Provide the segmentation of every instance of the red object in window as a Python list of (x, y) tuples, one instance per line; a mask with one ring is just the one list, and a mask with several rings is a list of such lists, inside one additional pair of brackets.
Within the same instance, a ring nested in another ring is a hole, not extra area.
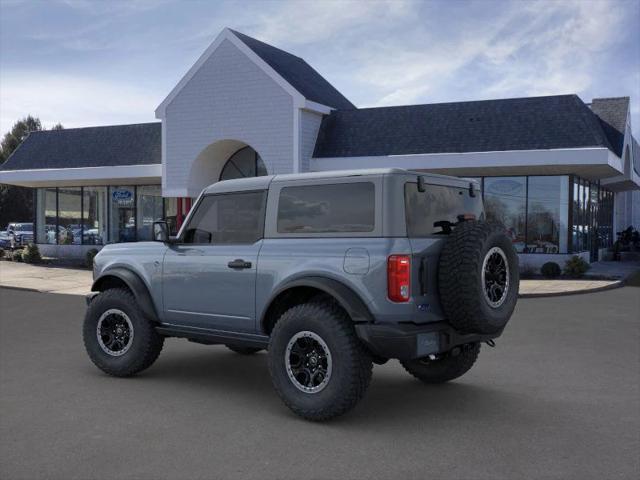
[(406, 255), (392, 255), (388, 257), (387, 271), (388, 279), (388, 297), (391, 301), (398, 302), (408, 302), (410, 295), (410, 256)]
[(176, 220), (177, 228), (180, 229), (182, 225), (183, 219), (182, 198), (178, 196), (177, 201), (177, 211)]

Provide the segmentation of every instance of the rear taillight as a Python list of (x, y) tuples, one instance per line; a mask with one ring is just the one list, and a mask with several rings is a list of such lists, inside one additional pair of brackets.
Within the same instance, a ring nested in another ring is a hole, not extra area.
[(388, 279), (388, 297), (391, 301), (398, 302), (406, 302), (409, 300), (410, 292), (410, 256), (404, 255), (392, 255), (388, 257), (387, 271)]

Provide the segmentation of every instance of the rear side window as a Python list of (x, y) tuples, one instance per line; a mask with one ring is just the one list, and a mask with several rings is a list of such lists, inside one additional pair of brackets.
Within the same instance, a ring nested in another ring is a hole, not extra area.
[(281, 190), (278, 206), (277, 231), (281, 233), (321, 233), (370, 232), (374, 230), (375, 192), (374, 184), (369, 182), (350, 183), (304, 186), (286, 187)]
[(252, 244), (263, 237), (265, 192), (237, 193), (205, 196), (200, 202), (190, 221), (184, 236), (184, 243), (199, 244)]
[(475, 197), (470, 197), (468, 189), (453, 187), (427, 184), (425, 192), (418, 192), (417, 183), (405, 183), (405, 207), (408, 237), (423, 237), (441, 233), (444, 229), (435, 226), (436, 223), (444, 221), (454, 224), (458, 222), (458, 215), (467, 214), (474, 214), (477, 219), (481, 219), (482, 207), (481, 192), (477, 192)]

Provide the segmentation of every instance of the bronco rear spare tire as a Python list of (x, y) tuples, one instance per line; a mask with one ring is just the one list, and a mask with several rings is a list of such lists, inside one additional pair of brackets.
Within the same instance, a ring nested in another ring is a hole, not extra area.
[(438, 273), (440, 300), (444, 313), (452, 326), (464, 333), (494, 334), (501, 332), (511, 316), (517, 301), (519, 286), (518, 258), (510, 240), (501, 224), (489, 222), (467, 221), (457, 225), (447, 239), (440, 256)]

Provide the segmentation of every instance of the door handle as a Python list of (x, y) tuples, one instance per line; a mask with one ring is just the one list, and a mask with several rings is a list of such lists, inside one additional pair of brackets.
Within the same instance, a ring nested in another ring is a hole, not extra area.
[(246, 261), (242, 259), (236, 259), (228, 263), (228, 267), (234, 269), (247, 269), (252, 267), (252, 263)]

